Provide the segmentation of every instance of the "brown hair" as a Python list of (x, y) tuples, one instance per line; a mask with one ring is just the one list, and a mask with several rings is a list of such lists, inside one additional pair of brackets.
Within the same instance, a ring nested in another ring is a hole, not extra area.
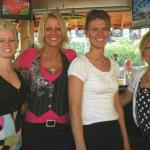
[(106, 11), (102, 10), (91, 10), (87, 15), (85, 23), (85, 30), (88, 30), (89, 23), (94, 20), (96, 19), (100, 19), (105, 21), (106, 25), (108, 31), (110, 31), (111, 23), (110, 17)]

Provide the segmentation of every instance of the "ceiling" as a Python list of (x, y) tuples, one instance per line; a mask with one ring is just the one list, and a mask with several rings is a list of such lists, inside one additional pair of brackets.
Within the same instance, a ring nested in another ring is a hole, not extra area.
[(84, 28), (84, 23), (86, 14), (89, 10), (94, 9), (102, 9), (107, 11), (111, 17), (111, 19), (112, 27), (117, 28), (126, 28), (131, 27), (131, 20), (132, 20), (130, 8), (130, 0), (84, 0), (38, 0), (32, 0), (33, 12), (34, 13), (36, 22), (35, 23), (35, 30), (37, 30), (40, 18), (44, 15), (42, 14), (49, 12), (53, 10), (56, 10), (60, 12), (64, 15), (67, 20), (67, 26), (68, 30), (72, 29), (73, 28)]
[(32, 0), (33, 8), (35, 12), (40, 11), (38, 12), (46, 11), (58, 8), (63, 11), (67, 10), (71, 8), (74, 8), (79, 11), (84, 11), (91, 8), (103, 8), (109, 10), (121, 10), (129, 8), (130, 2), (130, 0), (98, 0), (42, 0)]

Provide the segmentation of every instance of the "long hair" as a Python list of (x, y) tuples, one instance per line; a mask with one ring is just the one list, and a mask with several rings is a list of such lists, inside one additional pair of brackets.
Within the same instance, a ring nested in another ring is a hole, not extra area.
[(38, 38), (39, 46), (40, 49), (44, 48), (45, 44), (45, 25), (46, 21), (50, 18), (53, 18), (57, 19), (58, 23), (59, 22), (62, 34), (62, 40), (60, 45), (60, 49), (62, 49), (65, 43), (69, 42), (68, 41), (67, 31), (65, 23), (63, 18), (61, 14), (57, 12), (50, 12), (52, 13), (46, 14), (44, 15), (40, 21), (38, 32), (39, 34)]

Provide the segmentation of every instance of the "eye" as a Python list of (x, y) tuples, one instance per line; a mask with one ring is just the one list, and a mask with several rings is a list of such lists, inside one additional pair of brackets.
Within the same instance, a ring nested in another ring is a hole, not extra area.
[(56, 28), (56, 31), (61, 31), (61, 28)]
[(4, 39), (0, 39), (0, 43), (3, 43), (4, 41)]
[(103, 28), (102, 31), (108, 31), (108, 29), (107, 28)]
[(50, 28), (46, 28), (45, 31), (50, 32), (53, 30)]
[(142, 48), (145, 50), (150, 50), (150, 47), (148, 46), (146, 47)]
[(11, 39), (8, 41), (12, 42), (15, 42), (15, 39)]
[(98, 31), (98, 28), (92, 28), (91, 31), (96, 32)]
[(17, 41), (14, 39), (7, 39), (9, 40), (5, 39), (0, 39), (0, 43), (6, 43), (4, 42), (11, 43), (15, 43)]

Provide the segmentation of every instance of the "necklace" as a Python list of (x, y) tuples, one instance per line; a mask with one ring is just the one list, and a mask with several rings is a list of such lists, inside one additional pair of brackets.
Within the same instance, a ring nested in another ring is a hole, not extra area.
[(54, 59), (51, 60), (50, 69), (50, 73), (54, 75), (56, 72), (55, 63), (54, 65), (54, 60), (56, 60), (56, 58), (57, 58), (59, 54), (59, 50), (58, 50), (54, 58)]
[(55, 74), (56, 70), (54, 67), (54, 66), (50, 68), (50, 70), (51, 74)]

